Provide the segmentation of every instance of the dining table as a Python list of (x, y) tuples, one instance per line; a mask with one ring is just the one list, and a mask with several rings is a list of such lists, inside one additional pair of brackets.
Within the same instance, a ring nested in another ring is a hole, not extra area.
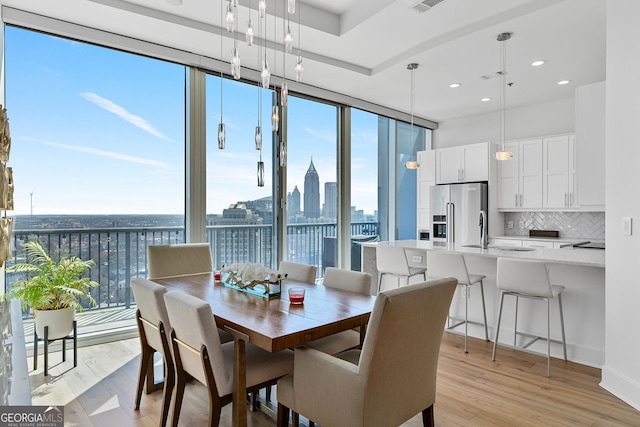
[[(270, 352), (276, 352), (293, 348), (318, 339), (353, 328), (364, 327), (368, 322), (376, 297), (324, 286), (299, 282), (288, 279), (281, 281), (281, 296), (269, 298), (248, 293), (223, 285), (220, 281), (216, 281), (213, 273), (194, 275), (155, 279), (153, 281), (166, 287), (169, 292), (174, 291), (184, 292), (206, 301), (211, 307), (217, 327), (231, 332), (234, 337), (234, 371), (232, 423), (234, 427), (243, 427), (247, 425), (246, 379), (245, 348), (247, 342)], [(287, 290), (292, 287), (305, 289), (305, 297), (303, 304), (293, 304), (289, 299)]]

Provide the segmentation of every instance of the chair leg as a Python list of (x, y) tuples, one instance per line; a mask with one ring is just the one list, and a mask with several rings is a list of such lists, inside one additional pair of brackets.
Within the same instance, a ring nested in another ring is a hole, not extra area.
[(289, 421), (289, 408), (288, 408), (280, 403), (278, 403), (277, 410), (277, 427), (288, 427)]
[(469, 286), (465, 286), (465, 330), (464, 349), (464, 353), (468, 353), (467, 345), (468, 327), (468, 304), (469, 296), (468, 294), (469, 290)]
[(501, 299), (500, 303), (499, 314), (498, 320), (496, 328), (496, 332), (493, 349), (492, 356), (492, 361), (495, 361), (496, 351), (498, 342), (501, 319), (505, 293), (504, 295), (504, 291), (501, 295)]
[[(173, 366), (168, 366), (173, 361), (168, 361), (165, 357), (164, 362), (166, 367), (165, 372), (165, 376), (163, 393), (162, 402), (162, 411), (160, 427), (166, 426), (168, 420), (168, 416), (171, 400), (173, 389), (175, 385), (175, 371)], [(139, 387), (138, 394), (138, 399), (141, 394), (143, 388)], [(135, 401), (138, 405), (137, 410), (139, 406), (139, 400)]]
[(266, 391), (265, 389), (266, 395), (266, 400), (268, 403), (271, 399), (272, 387), (273, 386), (270, 385), (266, 386)]
[(429, 407), (422, 411), (423, 426), (426, 427), (431, 427), (435, 426), (434, 417), (434, 410), (433, 405), (429, 406)]
[(483, 285), (483, 281), (481, 279), (480, 283), (481, 293), (483, 312), (484, 320), (484, 324), (486, 341), (489, 341), (488, 328), (486, 311), (485, 298)]
[(149, 364), (153, 361), (153, 353), (147, 345), (142, 345), (142, 351), (140, 357), (140, 364), (136, 396), (135, 405), (135, 410), (139, 410), (140, 406), (141, 398), (145, 382), (149, 368)]
[(547, 377), (550, 377), (550, 359), (551, 361), (550, 352), (551, 343), (550, 336), (550, 302), (549, 298), (546, 298), (547, 304), (547, 357), (548, 361), (547, 372)]
[(567, 358), (566, 341), (563, 314), (563, 307), (561, 293), (559, 293), (558, 296), (559, 311), (560, 317), (561, 327), (562, 337), (563, 347), (564, 359), (566, 362)]
[(516, 300), (515, 312), (514, 331), (514, 335), (513, 346), (516, 347), (517, 341), (517, 329), (518, 313), (519, 301), (519, 297), (516, 295), (515, 294)]
[(172, 427), (177, 427), (182, 403), (187, 380), (186, 373), (176, 373), (176, 384), (175, 388), (174, 397), (173, 414), (171, 424)]
[(299, 427), (299, 414), (296, 412), (292, 410), (292, 427)]
[(381, 289), (382, 280), (384, 273), (380, 272), (378, 272), (378, 282), (377, 293), (380, 293)]

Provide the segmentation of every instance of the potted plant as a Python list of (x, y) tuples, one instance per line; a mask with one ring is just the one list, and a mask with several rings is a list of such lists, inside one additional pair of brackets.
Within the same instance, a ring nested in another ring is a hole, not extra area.
[(10, 291), (4, 298), (10, 297), (22, 300), (23, 310), (30, 306), (35, 319), (35, 324), (37, 335), (44, 338), (44, 327), (49, 326), (48, 336), (49, 340), (65, 337), (70, 333), (73, 327), (74, 311), (83, 311), (79, 299), (84, 297), (88, 298), (91, 305), (96, 305), (95, 301), (88, 291), (99, 284), (84, 276), (86, 272), (95, 266), (95, 262), (91, 260), (85, 261), (75, 256), (62, 257), (56, 262), (47, 253), (39, 241), (30, 241), (25, 244), (26, 263), (16, 264), (7, 268), (7, 272), (25, 273), (28, 278), (13, 283)]

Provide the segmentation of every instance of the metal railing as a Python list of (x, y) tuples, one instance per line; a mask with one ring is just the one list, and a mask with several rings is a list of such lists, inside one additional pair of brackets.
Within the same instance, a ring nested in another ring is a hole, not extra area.
[[(90, 278), (101, 285), (91, 290), (91, 294), (98, 304), (92, 308), (86, 300), (81, 303), (85, 309), (96, 309), (118, 307), (130, 308), (133, 298), (130, 286), (130, 278), (147, 277), (147, 247), (153, 245), (183, 243), (185, 239), (184, 227), (167, 227), (125, 228), (85, 228), (14, 230), (12, 236), (13, 259), (6, 261), (6, 266), (25, 262), (24, 243), (34, 238), (41, 241), (54, 260), (61, 256), (75, 255), (85, 260), (93, 259), (97, 265), (90, 273)], [(239, 225), (235, 226), (207, 226), (207, 240), (211, 246), (213, 262), (215, 267), (234, 262), (257, 262), (267, 266), (275, 266), (276, 256), (273, 250), (273, 227), (269, 225)], [(287, 226), (287, 260), (319, 266), (319, 276), (327, 264), (325, 253), (325, 239), (336, 237), (336, 223), (331, 223), (293, 224)], [(351, 224), (352, 237), (366, 235), (375, 238), (378, 234), (378, 225), (375, 221)], [(14, 281), (25, 279), (23, 274), (5, 272), (5, 285), (8, 289)]]

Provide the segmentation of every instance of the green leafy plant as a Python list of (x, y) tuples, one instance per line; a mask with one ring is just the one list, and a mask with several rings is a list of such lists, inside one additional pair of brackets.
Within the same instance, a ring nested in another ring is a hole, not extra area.
[(95, 267), (95, 262), (91, 260), (85, 261), (75, 256), (61, 257), (57, 262), (52, 259), (38, 240), (25, 243), (26, 258), (27, 262), (13, 265), (7, 268), (7, 272), (26, 273), (27, 279), (13, 283), (11, 290), (3, 299), (12, 298), (21, 299), (24, 308), (30, 307), (37, 310), (54, 310), (69, 307), (73, 307), (75, 311), (83, 311), (79, 300), (83, 297), (87, 297), (91, 305), (96, 305), (95, 301), (88, 291), (90, 288), (99, 287), (98, 283), (83, 275), (89, 270)]

